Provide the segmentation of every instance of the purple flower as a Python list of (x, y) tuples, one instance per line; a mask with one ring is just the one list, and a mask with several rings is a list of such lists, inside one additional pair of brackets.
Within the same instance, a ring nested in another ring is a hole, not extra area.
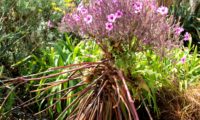
[(135, 2), (134, 4), (133, 2), (133, 7), (135, 11), (133, 12), (138, 13), (142, 10), (143, 6), (142, 2)]
[(114, 3), (115, 3), (119, 0), (112, 0), (113, 2)]
[(50, 19), (47, 23), (48, 28), (51, 28), (55, 26), (53, 24)]
[(82, 14), (87, 14), (88, 12), (88, 10), (84, 8), (83, 8), (80, 10)]
[(179, 36), (184, 30), (182, 27), (175, 27), (174, 31), (175, 33), (175, 35)]
[(96, 0), (96, 2), (99, 6), (102, 2), (102, 0)]
[(116, 18), (115, 14), (111, 14), (107, 16), (108, 21), (111, 22), (115, 22)]
[(121, 18), (123, 14), (124, 13), (120, 10), (118, 10), (115, 14), (116, 18)]
[(113, 28), (113, 24), (109, 22), (108, 22), (104, 25), (106, 25), (106, 30), (111, 31)]
[(80, 11), (84, 8), (82, 4), (79, 4), (77, 8), (78, 11)]
[(186, 61), (186, 56), (183, 56), (181, 59), (181, 63), (184, 64)]
[(155, 11), (156, 11), (157, 8), (156, 3), (155, 1), (150, 4), (150, 8)]
[(90, 24), (93, 20), (93, 19), (92, 15), (87, 15), (84, 19), (84, 21), (87, 23), (85, 24)]
[(162, 6), (158, 8), (157, 11), (159, 13), (162, 15), (164, 15), (168, 14), (168, 8), (163, 6)]
[(64, 15), (66, 16), (63, 16), (61, 21), (63, 22), (67, 22), (66, 21), (68, 15)]
[(187, 41), (190, 39), (190, 35), (187, 31), (184, 36), (184, 39), (182, 40)]
[(80, 19), (80, 18), (77, 14), (73, 14), (72, 17), (75, 21), (79, 21)]

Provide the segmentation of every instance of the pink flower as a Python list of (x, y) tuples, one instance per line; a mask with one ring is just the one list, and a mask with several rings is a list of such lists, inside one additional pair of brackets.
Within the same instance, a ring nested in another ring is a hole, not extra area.
[(115, 3), (119, 0), (112, 0), (113, 2), (114, 3)]
[(133, 5), (133, 7), (135, 11), (133, 12), (138, 13), (142, 10), (143, 6), (142, 2), (135, 2)]
[(77, 8), (78, 11), (80, 11), (84, 8), (82, 4), (79, 4)]
[(184, 36), (184, 39), (182, 40), (187, 41), (190, 39), (190, 35), (187, 31)]
[(67, 16), (66, 14), (64, 17), (63, 16), (61, 21), (63, 22), (66, 22)]
[(157, 11), (159, 13), (162, 15), (167, 15), (168, 13), (168, 8), (163, 6), (162, 6), (158, 8)]
[(79, 21), (80, 19), (80, 18), (77, 14), (73, 14), (72, 17), (75, 21)]
[(84, 21), (87, 23), (85, 24), (89, 24), (92, 23), (93, 19), (92, 15), (87, 15), (84, 19)]
[(87, 14), (88, 12), (88, 10), (84, 8), (82, 8), (81, 11), (82, 14)]
[(116, 18), (121, 18), (123, 14), (123, 12), (119, 10), (115, 13)]
[(113, 24), (109, 22), (108, 22), (104, 25), (106, 25), (106, 29), (109, 31), (111, 31), (113, 28)]
[(181, 59), (181, 63), (184, 64), (186, 61), (186, 56), (183, 56)]
[(88, 12), (89, 11), (85, 8), (84, 7), (82, 3), (80, 3), (77, 8), (77, 10), (83, 14), (87, 14)]
[(174, 31), (175, 33), (175, 35), (179, 36), (184, 30), (182, 27), (175, 27)]
[(111, 14), (107, 16), (108, 21), (111, 22), (115, 22), (116, 18), (115, 14)]
[(52, 23), (50, 19), (47, 23), (47, 26), (50, 28), (54, 27), (53, 23)]
[(102, 0), (96, 0), (96, 2), (99, 6), (102, 2)]
[(156, 2), (155, 1), (150, 4), (150, 8), (155, 11), (156, 11), (157, 7), (156, 6)]

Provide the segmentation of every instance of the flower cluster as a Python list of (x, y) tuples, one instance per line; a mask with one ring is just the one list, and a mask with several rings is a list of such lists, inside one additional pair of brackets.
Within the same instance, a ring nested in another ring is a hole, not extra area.
[[(180, 45), (180, 41), (176, 38), (184, 31), (177, 24), (173, 24), (173, 18), (168, 15), (168, 8), (163, 6), (158, 7), (154, 0), (91, 0), (88, 5), (80, 4), (75, 11), (72, 12), (65, 15), (60, 25), (60, 30), (64, 32), (73, 32), (77, 34), (85, 36), (104, 41), (106, 40), (126, 43), (131, 41), (134, 36), (141, 42), (141, 45), (146, 45), (159, 49), (162, 47), (169, 48)], [(189, 35), (186, 35), (185, 37), (185, 38)]]
[(113, 28), (113, 23), (116, 22), (116, 19), (121, 18), (123, 16), (123, 12), (121, 10), (117, 10), (116, 12), (107, 16), (107, 18), (108, 22), (105, 23), (106, 27), (106, 30), (111, 31)]

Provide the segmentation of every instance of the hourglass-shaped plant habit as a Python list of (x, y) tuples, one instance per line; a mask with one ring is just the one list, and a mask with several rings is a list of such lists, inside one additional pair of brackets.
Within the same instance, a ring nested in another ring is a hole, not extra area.
[[(136, 58), (136, 53), (148, 50), (155, 52), (161, 59), (170, 56), (169, 51), (182, 45), (180, 34), (183, 32), (183, 28), (179, 26), (179, 24), (174, 21), (172, 16), (168, 15), (168, 8), (164, 6), (158, 7), (156, 1), (152, 0), (91, 0), (86, 4), (79, 4), (77, 8), (72, 10), (65, 15), (59, 25), (59, 30), (63, 32), (68, 32), (76, 34), (82, 37), (85, 42), (89, 42), (88, 40), (94, 41), (101, 48), (103, 56), (100, 61), (92, 62), (87, 62), (54, 68), (47, 72), (55, 71), (62, 69), (62, 71), (60, 72), (36, 78), (29, 78), (30, 76), (22, 78), (19, 80), (27, 81), (34, 81), (53, 77), (64, 74), (69, 75), (65, 79), (58, 81), (45, 83), (45, 87), (37, 90), (34, 92), (45, 91), (49, 89), (73, 80), (80, 80), (77, 83), (66, 89), (54, 94), (61, 94), (61, 100), (73, 98), (71, 102), (64, 107), (56, 119), (66, 118), (70, 120), (74, 119), (79, 120), (109, 120), (113, 119), (122, 120), (126, 120), (139, 119), (137, 112), (137, 106), (135, 102), (138, 98), (138, 96), (134, 94), (137, 89), (138, 82), (145, 82), (142, 80), (136, 80), (133, 74), (136, 64), (135, 60)], [(52, 107), (53, 108), (60, 101), (53, 101), (52, 105), (38, 113), (39, 114), (47, 110)], [(31, 99), (23, 104), (23, 105), (31, 103)], [(152, 92), (145, 87), (147, 91), (151, 93)], [(74, 94), (68, 94), (75, 90)], [(51, 94), (45, 97), (45, 99), (51, 96)], [(20, 78), (12, 80), (15, 81)], [(36, 101), (42, 100), (41, 98)]]
[[(105, 61), (93, 68), (90, 74), (92, 78), (90, 85), (95, 83), (94, 92), (91, 94), (94, 96), (85, 95), (85, 104), (82, 100), (84, 107), (89, 109), (82, 109), (78, 106), (76, 114), (73, 117), (77, 118), (82, 117), (89, 120), (92, 114), (94, 119), (109, 119), (109, 117), (114, 116), (119, 119), (127, 118), (132, 119), (139, 119), (136, 110), (134, 103), (133, 94), (129, 90), (129, 88), (134, 87), (134, 81), (132, 77), (131, 71), (134, 70), (134, 59), (136, 51), (143, 51), (148, 49), (152, 50), (162, 58), (168, 56), (168, 51), (176, 47), (178, 47), (182, 44), (179, 38), (182, 31), (183, 33), (183, 28), (173, 22), (173, 17), (168, 15), (168, 8), (164, 6), (158, 7), (154, 0), (91, 0), (87, 5), (81, 4), (74, 10), (70, 13), (68, 13), (64, 16), (60, 25), (60, 30), (64, 32), (72, 32), (81, 36), (84, 38), (88, 38), (95, 41), (101, 48), (104, 53), (104, 57), (103, 58)], [(90, 100), (91, 97), (94, 98)]]

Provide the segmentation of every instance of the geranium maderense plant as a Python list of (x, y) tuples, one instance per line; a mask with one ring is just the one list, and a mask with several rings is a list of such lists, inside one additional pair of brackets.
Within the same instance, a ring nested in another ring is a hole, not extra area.
[(69, 13), (64, 16), (60, 25), (60, 30), (66, 32), (73, 32), (80, 35), (93, 38), (95, 40), (101, 42), (107, 41), (116, 43), (120, 42), (120, 44), (131, 44), (133, 37), (136, 37), (139, 43), (138, 46), (139, 47), (143, 46), (144, 44), (150, 46), (155, 50), (161, 52), (163, 48), (169, 48), (180, 45), (179, 39), (179, 35), (176, 35), (174, 30), (178, 25), (173, 24), (173, 18), (168, 16), (168, 8), (163, 6), (158, 8), (154, 0), (91, 0), (89, 5), (84, 6), (83, 4), (79, 4), (78, 8), (71, 13)]
[[(56, 86), (65, 84), (65, 83), (73, 80), (82, 79), (79, 83), (59, 92), (54, 93), (45, 97), (44, 99), (56, 94), (61, 94), (61, 100), (73, 98), (72, 102), (62, 109), (62, 111), (57, 118), (58, 119), (66, 117), (67, 119), (88, 120), (106, 120), (117, 119), (121, 120), (123, 119), (130, 120), (134, 119), (137, 120), (139, 119), (134, 102), (136, 98), (134, 98), (134, 92), (130, 89), (135, 88), (136, 82), (132, 75), (132, 71), (134, 70), (134, 53), (139, 50), (151, 49), (163, 57), (166, 55), (168, 50), (180, 46), (179, 37), (183, 29), (177, 24), (173, 24), (173, 18), (168, 15), (168, 8), (164, 7), (165, 6), (157, 7), (155, 0), (90, 0), (88, 5), (81, 4), (74, 10), (70, 13), (67, 13), (63, 18), (59, 28), (62, 32), (72, 32), (81, 36), (84, 38), (88, 38), (94, 40), (101, 48), (105, 55), (100, 62), (89, 62), (54, 68), (46, 72), (56, 71), (62, 69), (66, 69), (58, 73), (48, 75), (36, 78), (28, 78), (33, 76), (30, 76), (11, 80), (14, 81), (18, 80), (25, 81), (35, 81), (43, 79), (50, 78), (60, 75), (65, 74), (68, 76), (66, 79), (53, 82), (49, 82), (44, 84), (46, 87), (39, 89), (33, 92), (44, 92)], [(55, 101), (53, 101), (52, 105), (38, 113), (39, 114), (55, 106), (60, 100)], [(34, 99), (34, 98), (22, 104), (22, 106), (28, 104), (32, 104)], [(44, 100), (38, 98), (36, 102)], [(74, 94), (70, 95), (73, 90)]]
[[(153, 50), (163, 57), (167, 54), (167, 51), (174, 47), (180, 46), (182, 42), (179, 41), (180, 34), (183, 32), (183, 28), (178, 25), (173, 23), (173, 17), (168, 16), (168, 8), (163, 6), (159, 7), (157, 6), (156, 1), (152, 0), (91, 0), (89, 5), (80, 4), (77, 9), (72, 12), (73, 13), (68, 13), (64, 16), (60, 25), (60, 30), (64, 32), (73, 32), (80, 35), (84, 37), (88, 37), (96, 41), (102, 48), (105, 53), (105, 58), (112, 62), (105, 66), (110, 66), (110, 68), (115, 67), (112, 65), (119, 61), (115, 59), (122, 59), (123, 62), (127, 62), (127, 59), (131, 59), (131, 53), (144, 48), (144, 46)], [(116, 87), (113, 92), (117, 91), (117, 96), (119, 96), (119, 101), (122, 101), (125, 105), (130, 104), (134, 106), (130, 107), (127, 107), (127, 111), (131, 113), (134, 119), (138, 119), (137, 113), (131, 97), (127, 86), (126, 85), (125, 80), (127, 83), (131, 75), (131, 70), (130, 66), (124, 68), (122, 64), (123, 71), (125, 76), (120, 75), (118, 70), (113, 70), (113, 73), (107, 74), (116, 77), (114, 78), (109, 77), (103, 80), (105, 83), (108, 78), (110, 79), (109, 82), (113, 81), (112, 86)], [(126, 96), (120, 98), (123, 93), (123, 89), (124, 89)], [(118, 105), (118, 113), (122, 108)], [(121, 81), (124, 85), (118, 85)], [(104, 86), (108, 86), (105, 84), (101, 84)], [(124, 101), (125, 98), (129, 101)], [(128, 51), (130, 54), (126, 54)], [(113, 100), (116, 99), (111, 97)], [(129, 119), (131, 118), (129, 115)]]

